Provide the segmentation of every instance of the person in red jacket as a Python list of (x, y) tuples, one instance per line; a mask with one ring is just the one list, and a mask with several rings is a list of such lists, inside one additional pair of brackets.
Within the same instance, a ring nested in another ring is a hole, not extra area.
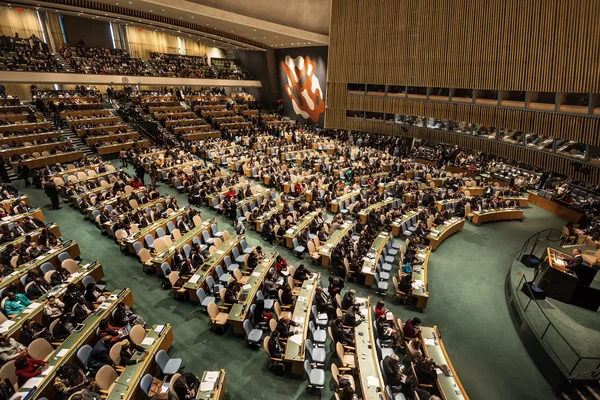
[(29, 379), (33, 377), (37, 376), (41, 374), (43, 369), (42, 367), (46, 366), (48, 363), (42, 360), (38, 360), (27, 356), (21, 356), (15, 360), (16, 375), (19, 377), (19, 383), (20, 385), (24, 383)]
[(136, 190), (142, 187), (143, 186), (143, 182), (136, 176), (131, 182), (130, 185), (134, 188), (132, 189)]

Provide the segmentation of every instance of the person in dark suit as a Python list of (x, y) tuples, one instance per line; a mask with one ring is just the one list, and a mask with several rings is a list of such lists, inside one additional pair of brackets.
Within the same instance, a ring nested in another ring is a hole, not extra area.
[(96, 371), (100, 369), (103, 365), (114, 365), (109, 355), (110, 347), (113, 337), (110, 335), (105, 335), (94, 345), (90, 354), (88, 363), (90, 368)]
[(580, 266), (583, 264), (583, 260), (581, 254), (581, 250), (577, 248), (574, 248), (572, 252), (573, 256), (568, 262), (566, 266), (569, 270), (574, 271)]
[(49, 291), (50, 289), (49, 285), (41, 278), (36, 278), (34, 282), (29, 285), (26, 293), (27, 297), (33, 300), (39, 298)]
[(392, 387), (392, 392), (401, 392), (402, 384), (402, 376), (401, 372), (399, 368), (399, 359), (397, 355), (393, 353), (393, 355), (385, 357), (382, 363), (383, 369), (383, 374), (388, 385)]
[(142, 183), (142, 185), (146, 185), (144, 183), (145, 169), (143, 164), (141, 163), (139, 163), (136, 167), (135, 169), (136, 175), (140, 180)]
[(286, 346), (285, 342), (281, 341), (279, 331), (273, 331), (269, 341), (269, 345), (268, 345), (270, 356), (273, 358), (283, 358), (284, 352), (285, 354)]
[(353, 335), (349, 329), (344, 329), (343, 324), (343, 319), (341, 316), (335, 318), (332, 322), (330, 326), (333, 339), (335, 343), (339, 342), (344, 345), (353, 346), (354, 342)]
[(279, 333), (280, 337), (285, 338), (289, 337), (299, 332), (297, 331), (299, 330), (295, 330), (292, 328), (298, 325), (298, 324), (290, 319), (287, 315), (278, 321), (276, 329)]
[(59, 193), (57, 188), (55, 184), (48, 178), (46, 178), (46, 182), (44, 185), (44, 191), (46, 195), (50, 198), (52, 205), (52, 209), (57, 210), (62, 208), (59, 205)]
[(425, 358), (424, 360), (418, 360), (415, 365), (415, 372), (417, 376), (419, 384), (435, 385), (437, 380), (437, 374), (435, 371), (436, 364), (433, 360), (429, 358)]
[(17, 172), (18, 172), (20, 178), (25, 180), (25, 186), (27, 189), (30, 185), (29, 177), (30, 169), (26, 164), (25, 165), (21, 159), (18, 164)]
[(359, 325), (364, 319), (364, 316), (361, 315), (359, 311), (359, 306), (357, 305), (353, 305), (352, 307), (348, 309), (346, 313), (344, 314), (343, 321), (344, 326), (354, 327)]
[(329, 319), (331, 319), (335, 313), (335, 308), (332, 301), (330, 296), (325, 292), (323, 290), (320, 286), (317, 286), (316, 291), (315, 298), (315, 302), (318, 312), (323, 313), (327, 313)]

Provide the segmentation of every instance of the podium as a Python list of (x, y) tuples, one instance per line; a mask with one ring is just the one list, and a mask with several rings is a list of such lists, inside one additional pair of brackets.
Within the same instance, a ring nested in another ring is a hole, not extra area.
[(536, 286), (543, 290), (549, 297), (565, 303), (570, 303), (579, 284), (579, 278), (564, 267), (565, 262), (563, 261), (571, 256), (552, 248), (547, 248), (546, 256), (540, 268), (541, 268), (534, 282)]

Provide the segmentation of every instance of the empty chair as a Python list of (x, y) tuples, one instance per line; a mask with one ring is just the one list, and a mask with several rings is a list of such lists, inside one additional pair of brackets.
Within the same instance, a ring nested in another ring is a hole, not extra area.
[(235, 263), (232, 263), (230, 258), (229, 256), (225, 256), (223, 260), (226, 268), (229, 273), (233, 273), (234, 270), (239, 268), (239, 264)]
[(216, 301), (215, 297), (211, 296), (207, 296), (203, 288), (199, 288), (196, 292), (197, 298), (198, 296), (200, 306), (204, 308), (205, 312), (206, 311), (209, 304), (214, 302)]
[(161, 237), (165, 236), (165, 232), (163, 228), (161, 227), (160, 227), (156, 230), (156, 234), (157, 238), (163, 238)]
[(228, 321), (229, 313), (224, 313), (219, 311), (219, 307), (213, 302), (208, 305), (207, 310), (209, 316), (211, 320), (211, 329), (219, 328), (223, 332), (225, 331)]
[(300, 245), (297, 238), (293, 238), (293, 250), (297, 257), (301, 257), (305, 250), (305, 247)]
[[(324, 348), (320, 347), (313, 347), (312, 340), (307, 338), (305, 342), (305, 347), (308, 354), (313, 363), (315, 363), (318, 365), (324, 365), (326, 358), (326, 352)], [(326, 331), (321, 331), (324, 333)]]
[(387, 281), (384, 281), (380, 278), (378, 273), (374, 273), (374, 279), (376, 286), (376, 293), (385, 296), (387, 292), (388, 288), (389, 285)]
[(211, 232), (213, 237), (220, 238), (223, 236), (223, 232), (219, 232), (216, 224), (212, 224), (211, 227)]
[(259, 289), (256, 293), (256, 298), (258, 299), (262, 299), (264, 302), (264, 307), (265, 311), (268, 311), (272, 310), (275, 301), (272, 299), (265, 299), (264, 296), (263, 292), (260, 290)]
[(312, 310), (312, 314), (314, 317), (315, 322), (317, 326), (318, 327), (322, 327), (326, 328), (328, 325), (328, 321), (327, 314), (325, 313), (318, 313), (317, 308), (315, 304), (313, 304), (311, 310)]
[(253, 249), (249, 247), (248, 247), (247, 243), (245, 239), (242, 239), (240, 242), (240, 247), (242, 251), (244, 254), (248, 254), (252, 253)]
[(324, 385), (325, 381), (325, 372), (323, 369), (319, 369), (313, 368), (309, 360), (304, 360), (304, 369), (308, 379), (308, 387), (311, 388), (322, 389)]
[(217, 274), (218, 281), (224, 285), (227, 284), (228, 280), (233, 276), (229, 273), (224, 273), (222, 267), (219, 265), (217, 265), (215, 269), (216, 274)]
[(167, 353), (163, 350), (159, 350), (155, 357), (155, 361), (160, 370), (163, 375), (168, 376), (172, 375), (178, 372), (181, 368), (182, 363), (182, 359), (178, 358), (170, 358)]
[(309, 329), (311, 333), (311, 336), (315, 343), (315, 344), (319, 345), (323, 345), (326, 341), (327, 337), (326, 332), (325, 330), (320, 330), (316, 329), (315, 324), (312, 320), (310, 321), (309, 322)]
[(208, 231), (204, 230), (202, 232), (202, 238), (205, 244), (210, 245), (214, 244), (215, 238), (210, 237)]
[(262, 330), (254, 328), (253, 327), (249, 319), (245, 319), (243, 323), (243, 327), (248, 345), (255, 347), (259, 345), (261, 341), (262, 337)]

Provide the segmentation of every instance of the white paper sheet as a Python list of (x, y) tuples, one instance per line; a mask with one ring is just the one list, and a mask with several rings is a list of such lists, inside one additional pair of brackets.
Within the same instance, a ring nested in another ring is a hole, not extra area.
[(23, 386), (23, 388), (32, 388), (39, 385), (44, 379), (45, 378), (35, 377), (27, 380)]
[(212, 391), (215, 385), (215, 382), (205, 382), (207, 381), (200, 383), (200, 391), (203, 392), (207, 392)]
[(378, 387), (380, 386), (378, 378), (372, 375), (371, 375), (367, 377), (367, 386), (370, 387)]
[(165, 325), (157, 325), (154, 330), (155, 330), (156, 333), (160, 333), (163, 330), (164, 326)]
[(193, 275), (190, 279), (189, 281), (193, 284), (195, 284), (199, 281), (200, 277), (200, 275)]
[(435, 342), (433, 338), (426, 338), (428, 337), (424, 338), (424, 342), (426, 346), (435, 346)]
[(155, 341), (155, 339), (153, 338), (149, 338), (147, 337), (146, 339), (145, 337), (141, 343), (142, 345), (151, 346)]
[(295, 335), (290, 336), (288, 340), (294, 343), (295, 343), (300, 346), (302, 345), (302, 335), (300, 334), (295, 334)]
[(62, 349), (56, 354), (55, 358), (56, 357), (60, 358), (65, 356), (70, 350), (71, 349), (64, 348), (66, 349)]

